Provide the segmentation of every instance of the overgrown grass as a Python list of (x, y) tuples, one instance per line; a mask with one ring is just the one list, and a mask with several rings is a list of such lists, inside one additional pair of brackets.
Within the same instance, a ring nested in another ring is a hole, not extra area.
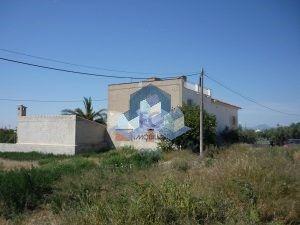
[[(39, 168), (24, 169), (9, 171), (4, 171), (0, 172), (0, 214), (7, 218), (12, 218), (25, 210), (32, 210), (44, 202), (45, 199), (54, 202), (58, 202), (56, 197), (52, 193), (55, 187), (55, 182), (59, 180), (63, 176), (62, 180), (72, 177), (72, 179), (77, 180), (76, 177), (80, 176), (80, 173), (88, 169), (91, 171), (96, 170), (104, 172), (108, 174), (112, 171), (124, 172), (133, 168), (145, 168), (156, 162), (160, 159), (161, 155), (159, 152), (142, 151), (140, 152), (130, 148), (125, 149), (102, 154), (91, 154), (69, 157), (49, 155), (44, 155), (32, 153), (14, 154), (6, 154), (7, 158), (21, 159), (20, 157), (24, 154), (24, 160), (39, 160), (43, 162)], [(68, 190), (72, 186), (65, 188)], [(102, 163), (98, 165), (97, 161)], [(78, 181), (79, 185), (82, 181)]]
[[(282, 148), (270, 149), (253, 149), (247, 146), (236, 146), (200, 161), (196, 155), (179, 152), (171, 153), (173, 157), (166, 156), (171, 162), (170, 166), (161, 165), (157, 164), (144, 171), (134, 169), (121, 174), (114, 171), (110, 172), (99, 170), (87, 171), (78, 181), (71, 178), (60, 184), (55, 195), (60, 202), (60, 207), (56, 209), (62, 222), (66, 224), (296, 224), (299, 218), (296, 207), (299, 190), (299, 161), (298, 150), (288, 151)], [(72, 186), (72, 190), (67, 190), (67, 186)], [(97, 176), (97, 181), (91, 178)]]
[(71, 156), (62, 155), (44, 154), (36, 152), (30, 152), (26, 153), (22, 152), (0, 152), (0, 158), (15, 160), (24, 161), (36, 161), (45, 160), (62, 159), (70, 157)]
[(5, 171), (0, 172), (0, 215), (10, 218), (26, 209), (33, 210), (39, 205), (46, 195), (51, 194), (52, 190), (52, 184), (63, 175), (70, 174), (77, 174), (84, 169), (90, 168), (94, 165), (91, 161), (84, 159), (77, 158), (63, 162), (53, 162), (39, 168), (25, 169), (3, 172)]
[[(279, 225), (284, 224), (297, 224), (299, 220), (299, 212), (297, 208), (299, 192), (299, 173), (300, 149), (289, 150), (281, 148), (253, 148), (243, 145), (238, 145), (211, 155), (202, 161), (196, 154), (185, 151), (165, 153), (162, 161), (158, 162), (162, 157), (160, 152), (153, 152), (147, 151), (139, 153), (129, 148), (117, 151), (112, 151), (95, 156), (80, 159), (99, 163), (85, 169), (71, 167), (58, 175), (48, 186), (36, 186), (47, 197), (43, 204), (46, 209), (53, 212), (59, 224), (152, 224), (257, 224)], [(54, 166), (46, 164), (42, 166), (46, 171)], [(65, 165), (75, 159), (59, 162)], [(38, 179), (35, 183), (42, 184)], [(28, 195), (25, 199), (31, 199)]]

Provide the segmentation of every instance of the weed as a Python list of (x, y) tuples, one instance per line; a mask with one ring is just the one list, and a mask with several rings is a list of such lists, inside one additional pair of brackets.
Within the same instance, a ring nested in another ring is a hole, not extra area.
[(28, 169), (22, 169), (13, 171), (1, 172), (0, 175), (0, 202), (3, 204), (0, 210), (0, 214), (1, 214), (8, 218), (20, 213), (25, 209), (33, 210), (35, 208), (41, 203), (45, 195), (52, 193), (52, 184), (57, 180), (64, 174), (76, 174), (80, 171), (87, 168), (91, 168), (92, 165), (90, 161), (85, 160), (77, 158), (73, 159), (63, 163), (53, 163), (45, 165), (44, 167)]
[(190, 167), (188, 162), (186, 160), (182, 159), (175, 159), (172, 163), (172, 168), (177, 170), (180, 171), (186, 172)]

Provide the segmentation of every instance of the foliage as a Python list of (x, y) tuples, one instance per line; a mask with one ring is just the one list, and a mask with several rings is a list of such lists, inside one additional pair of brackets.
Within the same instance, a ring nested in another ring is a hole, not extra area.
[[(200, 128), (199, 121), (199, 106), (195, 105), (182, 105), (181, 109), (184, 115), (185, 125), (191, 128), (191, 130), (178, 137), (171, 141), (178, 146), (181, 146), (181, 148), (186, 149), (191, 149), (195, 151), (199, 150), (199, 130), (200, 132), (199, 126)], [(205, 111), (204, 111), (203, 115), (204, 119), (203, 120), (204, 144), (207, 148), (210, 145), (215, 145), (216, 143), (216, 120), (215, 116), (210, 114)]]
[(269, 129), (262, 132), (261, 132), (260, 136), (264, 138), (268, 138), (271, 141), (272, 145), (283, 145), (286, 143), (288, 139), (300, 139), (300, 122), (296, 123), (293, 123), (289, 126), (277, 126), (279, 127)]
[(16, 138), (16, 134), (17, 135), (15, 130), (11, 129), (2, 129), (1, 127), (0, 132), (0, 143), (15, 143)]
[(229, 129), (227, 126), (220, 134), (221, 140), (223, 144), (243, 143), (253, 144), (257, 142), (258, 136), (254, 130), (248, 129), (244, 129), (241, 127), (240, 127), (237, 129)]
[(158, 149), (159, 149), (163, 152), (169, 152), (174, 150), (175, 149), (173, 145), (174, 145), (171, 140), (168, 139), (164, 137), (160, 137), (158, 144)]
[(106, 110), (107, 109), (102, 109), (98, 111), (94, 111), (92, 104), (92, 100), (90, 96), (89, 98), (84, 97), (84, 102), (83, 100), (84, 106), (84, 110), (77, 108), (73, 110), (71, 109), (66, 109), (62, 110), (62, 114), (65, 115), (76, 115), (78, 116), (89, 120), (98, 122), (102, 124), (106, 124), (107, 115)]

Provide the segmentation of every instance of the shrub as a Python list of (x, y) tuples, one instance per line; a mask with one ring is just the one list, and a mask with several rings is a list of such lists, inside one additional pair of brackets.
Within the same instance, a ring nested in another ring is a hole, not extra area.
[(168, 138), (161, 137), (159, 140), (158, 145), (158, 149), (162, 151), (163, 152), (167, 152), (174, 151), (175, 149), (173, 145), (175, 144), (171, 143), (173, 142), (167, 139)]
[(0, 128), (0, 143), (15, 143), (17, 135), (15, 130), (12, 129)]
[(106, 167), (117, 168), (133, 168), (131, 167), (143, 168), (147, 167), (161, 159), (161, 151), (157, 150), (147, 149), (143, 149), (139, 151), (138, 151), (131, 148), (127, 149), (123, 149), (109, 153), (105, 157), (102, 161), (102, 165)]
[(223, 145), (224, 144), (245, 143), (252, 144), (256, 143), (257, 139), (258, 141), (258, 136), (255, 132), (254, 130), (248, 129), (242, 129), (241, 127), (238, 129), (230, 129), (227, 127), (221, 132), (220, 137)]
[[(184, 115), (185, 125), (191, 128), (192, 129), (171, 141), (171, 142), (177, 146), (181, 146), (182, 149), (190, 149), (194, 151), (198, 151), (199, 147), (199, 131), (200, 133), (199, 124), (199, 106), (195, 105), (183, 105), (181, 109)], [(204, 111), (203, 117), (204, 117), (203, 122), (204, 129), (203, 127), (204, 134), (204, 144), (205, 146), (214, 145), (216, 144), (216, 118), (215, 116)]]
[(172, 168), (176, 169), (176, 170), (185, 172), (190, 168), (189, 164), (186, 160), (182, 159), (175, 159), (172, 163)]

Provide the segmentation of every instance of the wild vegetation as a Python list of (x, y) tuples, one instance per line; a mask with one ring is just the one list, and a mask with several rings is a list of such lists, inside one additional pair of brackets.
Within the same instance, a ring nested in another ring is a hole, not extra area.
[[(139, 152), (130, 148), (98, 154), (93, 154), (68, 157), (54, 157), (50, 155), (47, 162), (42, 154), (40, 160), (35, 154), (34, 159), (42, 162), (38, 168), (7, 171), (0, 171), (0, 211), (3, 224), (135, 224), (287, 224), (296, 224), (299, 219), (299, 212), (297, 208), (299, 192), (299, 167), (300, 149), (266, 148), (255, 148), (245, 145), (236, 145), (226, 149), (219, 150), (200, 160), (196, 154), (186, 150), (163, 152), (146, 150)], [(11, 158), (18, 159), (16, 153), (5, 154), (6, 159)]]
[(241, 127), (235, 130), (233, 130), (226, 128), (221, 134), (221, 138), (223, 142), (224, 143), (228, 144), (237, 143), (247, 143), (252, 144), (257, 143), (260, 139), (264, 139), (269, 141), (271, 145), (275, 145), (280, 146), (284, 145), (288, 140), (289, 139), (300, 139), (300, 123), (292, 123), (291, 125), (287, 126), (279, 126), (275, 128), (267, 129), (262, 131), (256, 132), (253, 130), (249, 129), (245, 129)]
[(262, 137), (270, 139), (273, 145), (283, 145), (289, 139), (300, 139), (300, 122), (296, 123), (292, 123), (291, 125), (287, 126), (279, 126), (275, 128), (268, 129), (262, 132), (260, 135)]
[(11, 129), (4, 128), (0, 128), (0, 143), (15, 143), (16, 139), (16, 134), (15, 130)]
[[(164, 139), (161, 140), (160, 147), (166, 150), (171, 149), (173, 144), (183, 149), (190, 149), (196, 152), (199, 148), (199, 124), (200, 126), (199, 119), (199, 106), (195, 105), (182, 105), (181, 109), (184, 115), (185, 125), (192, 129), (171, 141)], [(204, 145), (207, 147), (211, 145), (216, 145), (216, 120), (215, 116), (204, 111), (204, 120), (203, 124), (204, 128)]]

